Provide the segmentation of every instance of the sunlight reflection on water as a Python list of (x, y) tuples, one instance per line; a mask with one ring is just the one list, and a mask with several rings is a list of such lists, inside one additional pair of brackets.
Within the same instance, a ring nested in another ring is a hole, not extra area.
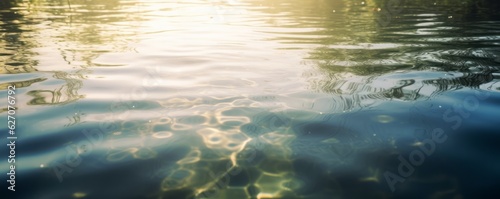
[[(438, 197), (469, 198), (488, 196), (497, 179), (498, 128), (495, 120), (498, 116), (499, 83), (498, 15), (494, 10), (500, 6), (491, 0), (454, 2), (366, 0), (360, 1), (214, 0), (165, 1), (127, 0), (42, 0), (1, 3), (0, 39), (0, 96), (5, 97), (8, 85), (15, 85), (19, 123), (16, 129), (19, 135), (18, 180), (22, 189), (21, 198), (364, 198)], [(439, 146), (412, 175), (397, 184), (395, 193), (391, 191), (383, 172), (398, 170), (398, 155), (407, 157), (421, 146), (435, 128), (442, 128), (451, 139)], [(0, 101), (2, 117), (7, 114), (6, 101)], [(0, 169), (7, 172), (8, 162), (0, 162)]]

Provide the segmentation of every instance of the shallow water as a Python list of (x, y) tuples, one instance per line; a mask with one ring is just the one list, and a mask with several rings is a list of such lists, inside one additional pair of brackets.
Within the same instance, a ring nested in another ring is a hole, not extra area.
[[(266, 0), (196, 0), (174, 1), (124, 0), (36, 0), (1, 4), (0, 19), (0, 97), (7, 99), (9, 86), (16, 86), (16, 192), (7, 190), (8, 184), (2, 182), (2, 198), (133, 198), (467, 198), (497, 198), (500, 173), (500, 129), (498, 125), (500, 114), (500, 16), (497, 12), (500, 5), (493, 1), (430, 1)], [(1, 118), (8, 118), (8, 100), (1, 100)], [(5, 157), (0, 163), (0, 171), (7, 173), (10, 165)], [(7, 138), (9, 127), (1, 125), (2, 133)], [(7, 157), (10, 149), (4, 145), (1, 152)]]

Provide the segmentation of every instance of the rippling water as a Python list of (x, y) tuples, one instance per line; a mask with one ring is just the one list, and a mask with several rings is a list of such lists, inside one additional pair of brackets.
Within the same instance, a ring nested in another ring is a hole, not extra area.
[[(445, 198), (497, 198), (500, 174), (500, 129), (498, 125), (500, 113), (500, 4), (492, 0), (413, 1), (393, 0), (194, 0), (172, 1), (132, 0), (34, 0), (30, 1), (2, 1), (0, 13), (0, 73), (1, 119), (8, 116), (7, 87), (16, 86), (16, 192), (8, 191), (7, 174), (3, 177), (2, 198), (170, 198)], [(11, 164), (6, 161), (10, 149), (3, 144), (0, 171), (7, 173)], [(2, 136), (7, 137), (9, 128), (2, 124)]]

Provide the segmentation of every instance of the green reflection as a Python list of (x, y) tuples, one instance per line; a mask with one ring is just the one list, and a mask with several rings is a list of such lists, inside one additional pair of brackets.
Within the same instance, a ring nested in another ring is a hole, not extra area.
[(26, 17), (24, 12), (13, 10), (12, 8), (20, 5), (22, 1), (2, 1), (0, 4), (0, 63), (0, 75), (5, 74), (28, 73), (36, 71), (34, 66), (37, 65), (37, 61), (31, 58), (36, 54), (31, 49), (37, 46), (37, 42), (33, 40), (32, 28), (27, 24), (36, 23), (28, 17)]
[(35, 83), (40, 82), (47, 80), (47, 78), (34, 78), (36, 79), (32, 79), (23, 81), (12, 82), (6, 83), (1, 83), (0, 86), (0, 90), (5, 90), (9, 87), (7, 86), (13, 85), (17, 88), (15, 89), (19, 88), (28, 87)]
[[(335, 94), (356, 94), (352, 99), (393, 99), (416, 100), (423, 96), (428, 96), (448, 90), (466, 87), (476, 88), (497, 78), (492, 73), (499, 70), (496, 46), (498, 27), (487, 21), (500, 19), (500, 15), (493, 8), (499, 8), (500, 2), (488, 0), (474, 1), (470, 0), (464, 1), (453, 0), (445, 1), (418, 0), (414, 1), (393, 0), (339, 1), (295, 1), (273, 0), (271, 1), (260, 1), (254, 5), (264, 6), (260, 11), (272, 14), (271, 29), (268, 33), (279, 34), (272, 39), (292, 47), (287, 49), (294, 49), (303, 44), (313, 44), (306, 62), (315, 67), (304, 73), (312, 89)], [(425, 77), (417, 76), (410, 78), (403, 77), (407, 72), (424, 71), (439, 71), (438, 76), (429, 80)], [(289, 30), (285, 36), (279, 36), (285, 30)], [(402, 82), (408, 82), (403, 85), (398, 84)], [(369, 94), (356, 95), (364, 92)]]
[[(116, 0), (97, 1), (79, 0), (35, 0), (33, 1), (1, 1), (1, 22), (0, 59), (1, 66), (0, 74), (33, 73), (39, 71), (46, 71), (53, 73), (52, 78), (37, 78), (36, 81), (31, 80), (3, 83), (1, 85), (13, 83), (17, 85), (29, 85), (43, 80), (51, 82), (59, 82), (54, 86), (34, 86), (27, 94), (34, 97), (28, 104), (33, 105), (62, 104), (73, 102), (85, 96), (78, 94), (88, 76), (92, 71), (89, 67), (102, 66), (117, 66), (121, 64), (109, 63), (104, 63), (96, 61), (100, 56), (110, 52), (116, 52), (131, 51), (130, 45), (135, 41), (134, 36), (139, 29), (135, 28), (138, 15), (132, 12), (136, 10), (126, 10), (139, 2), (123, 2)], [(118, 31), (123, 28), (124, 23), (129, 31)], [(36, 67), (39, 65), (43, 66), (43, 68)]]
[(65, 84), (54, 90), (33, 90), (28, 92), (27, 94), (35, 98), (28, 102), (28, 104), (31, 105), (66, 104), (77, 100), (84, 97), (83, 95), (78, 95), (78, 91), (82, 86), (82, 82), (80, 79), (70, 76), (70, 74), (63, 72), (56, 72), (54, 75), (56, 79), (64, 80)]

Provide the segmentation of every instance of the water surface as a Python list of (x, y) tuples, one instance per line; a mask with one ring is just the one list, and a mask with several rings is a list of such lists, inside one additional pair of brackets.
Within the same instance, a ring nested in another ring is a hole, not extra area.
[[(499, 123), (500, 113), (500, 16), (497, 12), (500, 6), (496, 1), (477, 1), (289, 0), (196, 0), (174, 1), (127, 0), (36, 0), (0, 3), (0, 97), (7, 99), (9, 85), (16, 85), (17, 177), (16, 192), (7, 191), (7, 183), (2, 183), (2, 195), (17, 198), (257, 198), (497, 198), (500, 173)], [(2, 118), (7, 118), (7, 101), (1, 100)], [(9, 163), (0, 161), (0, 171), (8, 172)], [(1, 125), (2, 132), (7, 132), (7, 126)], [(9, 154), (4, 145), (2, 154)]]

